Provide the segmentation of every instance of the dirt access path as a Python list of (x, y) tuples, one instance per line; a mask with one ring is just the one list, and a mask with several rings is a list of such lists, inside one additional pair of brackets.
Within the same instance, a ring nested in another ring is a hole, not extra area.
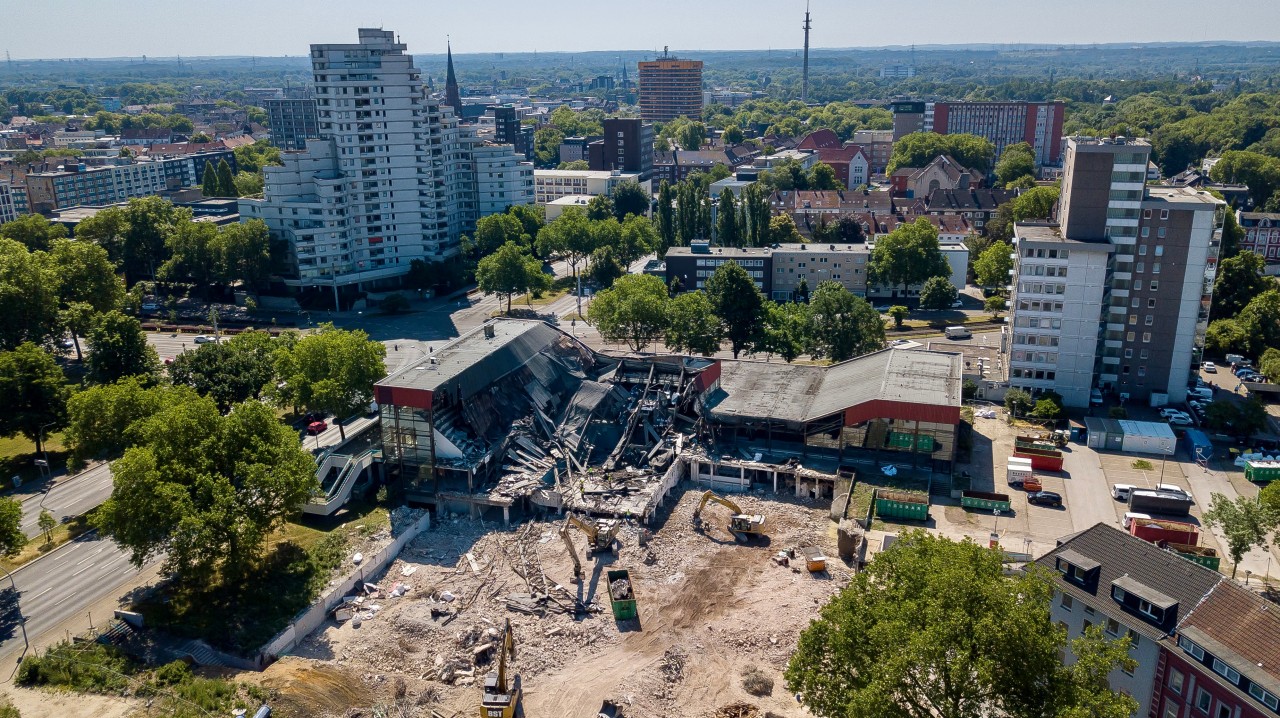
[[(826, 511), (816, 505), (746, 496), (738, 500), (745, 512), (765, 514), (769, 539), (742, 546), (725, 530), (727, 511), (713, 504), (703, 513), (709, 525), (704, 533), (692, 529), (692, 511), (701, 493), (689, 490), (659, 523), (647, 548), (638, 547), (638, 527), (623, 529), (619, 554), (583, 558), (586, 578), (581, 585), (572, 582), (572, 564), (557, 533), (559, 523), (550, 521), (497, 531), (466, 520), (447, 520), (406, 548), (381, 583), (385, 591), (399, 581), (411, 586), (405, 597), (378, 600), (378, 610), (359, 625), (330, 623), (308, 639), (285, 665), (289, 679), (263, 681), (279, 691), (285, 717), (294, 705), (312, 715), (338, 715), (337, 702), (389, 701), (397, 691), (422, 715), (476, 715), (484, 676), (491, 668), (483, 649), (509, 618), (518, 644), (513, 668), (523, 682), (525, 715), (593, 718), (605, 698), (620, 704), (625, 716), (637, 718), (704, 718), (729, 703), (748, 702), (781, 717), (808, 715), (785, 690), (781, 674), (799, 635), (827, 599), (848, 581), (849, 571), (834, 557), (825, 575), (773, 563), (777, 551), (813, 544), (835, 553)], [(531, 584), (522, 576), (530, 562), (545, 576), (558, 605), (572, 606), (574, 598), (593, 610), (531, 615), (510, 597), (528, 596)], [(625, 567), (631, 572), (640, 612), (639, 621), (616, 622), (609, 611), (605, 570)], [(742, 687), (742, 673), (756, 667), (775, 682), (770, 695), (752, 696)], [(308, 666), (323, 667), (332, 685), (319, 696), (300, 671)], [(574, 530), (574, 543), (581, 552), (585, 540)]]

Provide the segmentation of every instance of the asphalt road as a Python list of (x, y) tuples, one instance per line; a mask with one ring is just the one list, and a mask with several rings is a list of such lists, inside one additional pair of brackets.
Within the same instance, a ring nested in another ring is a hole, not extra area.
[(30, 496), (22, 501), (23, 514), (21, 528), (29, 538), (39, 535), (38, 519), (41, 510), (47, 510), (60, 522), (83, 514), (99, 505), (109, 497), (112, 489), (112, 477), (108, 464), (100, 463), (76, 475), (59, 477), (48, 492)]
[[(129, 561), (129, 556), (111, 541), (90, 532), (36, 562), (19, 569), (12, 574), (13, 584), (17, 586), (22, 613), (26, 618), (26, 632), (29, 640), (35, 642), (42, 634), (83, 611), (140, 572)], [(22, 649), (23, 639), (18, 623), (13, 591), (9, 584), (0, 589), (0, 654)]]

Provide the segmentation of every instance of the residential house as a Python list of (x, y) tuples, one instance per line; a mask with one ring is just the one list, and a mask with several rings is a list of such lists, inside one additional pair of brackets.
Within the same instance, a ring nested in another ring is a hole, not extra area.
[(965, 168), (949, 156), (940, 155), (922, 168), (898, 168), (890, 178), (893, 194), (900, 197), (927, 197), (939, 189), (964, 190), (979, 187), (984, 179), (981, 173)]

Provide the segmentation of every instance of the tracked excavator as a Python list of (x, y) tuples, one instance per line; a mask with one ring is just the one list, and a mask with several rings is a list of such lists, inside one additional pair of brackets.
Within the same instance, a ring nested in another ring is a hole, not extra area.
[(744, 514), (739, 506), (732, 501), (716, 494), (708, 489), (702, 496), (701, 500), (693, 514), (693, 523), (695, 528), (701, 530), (703, 523), (701, 514), (707, 503), (713, 501), (729, 509), (731, 513), (729, 529), (738, 541), (749, 541), (754, 537), (764, 535), (765, 517), (761, 515), (752, 515)]
[(582, 566), (570, 535), (570, 529), (576, 525), (587, 537), (587, 555), (597, 552), (613, 552), (616, 538), (622, 527), (622, 522), (612, 519), (584, 520), (570, 513), (561, 527), (559, 533), (574, 564), (574, 580), (581, 580), (583, 573)]
[(522, 691), (520, 676), (514, 675), (508, 680), (508, 659), (515, 661), (515, 645), (510, 619), (507, 619), (503, 634), (500, 640), (498, 664), (496, 670), (489, 673), (484, 680), (484, 691), (480, 713), (480, 718), (514, 718), (524, 715), (521, 705)]

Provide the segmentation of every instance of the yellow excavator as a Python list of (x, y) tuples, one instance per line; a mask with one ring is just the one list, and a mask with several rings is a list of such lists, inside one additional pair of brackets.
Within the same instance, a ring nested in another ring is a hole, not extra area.
[(520, 677), (515, 674), (508, 683), (507, 664), (508, 659), (515, 661), (515, 645), (510, 619), (507, 619), (500, 645), (497, 669), (486, 676), (484, 684), (484, 691), (480, 713), (480, 718), (513, 718), (523, 715), (521, 704), (522, 691)]
[(729, 529), (738, 541), (747, 541), (756, 536), (764, 535), (765, 518), (762, 514), (752, 515), (744, 514), (739, 506), (730, 500), (716, 494), (708, 489), (702, 496), (701, 500), (693, 514), (693, 524), (696, 529), (702, 529), (701, 514), (706, 505), (710, 501), (723, 505), (731, 511)]
[(570, 536), (570, 529), (575, 526), (585, 534), (588, 540), (587, 550), (588, 556), (595, 552), (613, 552), (616, 538), (622, 527), (622, 523), (614, 519), (599, 519), (594, 521), (582, 520), (570, 512), (561, 527), (559, 533), (574, 564), (574, 578), (579, 581), (582, 577), (582, 566)]

